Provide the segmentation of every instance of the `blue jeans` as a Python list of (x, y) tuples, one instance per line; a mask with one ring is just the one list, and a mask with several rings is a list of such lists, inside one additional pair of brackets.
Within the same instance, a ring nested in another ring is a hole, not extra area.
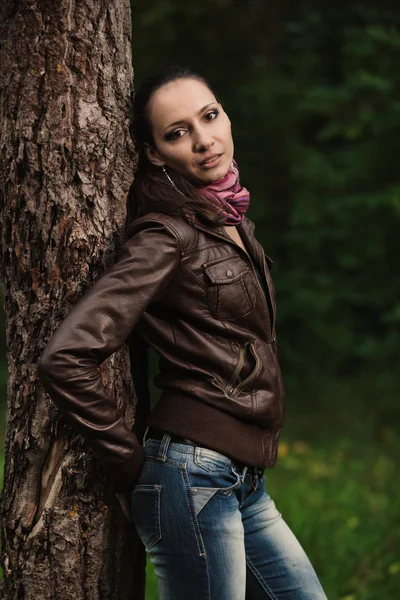
[(186, 441), (172, 443), (170, 434), (165, 432), (162, 440), (145, 437), (143, 443), (145, 454), (144, 464), (138, 480), (130, 495), (131, 508), (134, 525), (154, 565), (158, 582), (159, 600), (327, 600), (316, 573), (305, 552), (265, 489), (266, 476), (261, 469), (254, 470), (222, 454)]

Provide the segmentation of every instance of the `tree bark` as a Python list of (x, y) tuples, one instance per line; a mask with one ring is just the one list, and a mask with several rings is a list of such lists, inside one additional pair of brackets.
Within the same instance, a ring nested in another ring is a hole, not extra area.
[[(86, 289), (92, 285), (114, 259), (123, 240), (128, 190), (133, 178), (136, 157), (129, 131), (132, 96), (131, 18), (129, 0), (85, 0), (81, 2), (38, 0), (4, 0), (0, 15), (0, 63), (2, 88), (0, 99), (1, 138), (0, 143), (0, 273), (5, 307), (8, 368), (8, 408), (6, 424), (4, 481), (1, 495), (2, 575), (1, 598), (32, 600), (125, 599), (144, 598), (145, 552), (132, 523), (127, 520), (115, 495), (108, 491), (106, 472), (80, 435), (71, 430), (37, 380), (37, 359), (52, 333)], [(135, 391), (129, 372), (129, 354), (126, 346), (100, 366), (104, 382), (130, 426), (134, 421)]]

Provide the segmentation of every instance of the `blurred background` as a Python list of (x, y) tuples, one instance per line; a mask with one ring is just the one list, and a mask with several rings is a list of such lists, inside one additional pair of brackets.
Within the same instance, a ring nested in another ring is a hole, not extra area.
[[(399, 253), (400, 223), (400, 7), (391, 2), (225, 0), (186, 2), (182, 0), (137, 1), (132, 5), (134, 85), (136, 90), (142, 79), (172, 61), (195, 69), (210, 81), (230, 118), (242, 183), (252, 194), (248, 215), (256, 224), (255, 234), (274, 261), (272, 272), (277, 292), (279, 349), (286, 390), (286, 423), (282, 433), (277, 466), (267, 471), (266, 489), (307, 552), (330, 600), (391, 600), (400, 597), (400, 480), (398, 466), (400, 456), (399, 345), (400, 303)], [(7, 371), (3, 313), (0, 332), (1, 356), (0, 370), (3, 450)], [(148, 560), (148, 598), (157, 599), (155, 575)], [(156, 374), (156, 357), (152, 357), (152, 374)]]

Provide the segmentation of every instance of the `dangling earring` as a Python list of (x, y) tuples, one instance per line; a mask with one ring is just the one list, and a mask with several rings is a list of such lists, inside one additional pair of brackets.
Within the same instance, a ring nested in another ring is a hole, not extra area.
[(165, 168), (163, 164), (162, 167), (164, 173), (170, 182), (173, 187), (182, 195), (185, 196), (185, 194), (179, 190), (173, 181), (170, 177)]
[(234, 172), (237, 178), (239, 177), (239, 173), (232, 160), (231, 165), (232, 169)]

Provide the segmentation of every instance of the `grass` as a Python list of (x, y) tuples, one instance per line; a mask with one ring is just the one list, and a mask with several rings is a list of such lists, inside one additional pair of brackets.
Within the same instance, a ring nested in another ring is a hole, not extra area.
[[(266, 488), (286, 521), (301, 543), (315, 568), (329, 600), (389, 600), (398, 598), (400, 583), (400, 518), (399, 511), (400, 481), (397, 464), (390, 452), (384, 453), (378, 444), (360, 445), (359, 440), (344, 436), (333, 443), (315, 446), (308, 441), (283, 436), (280, 445), (279, 459), (275, 469), (266, 470)], [(147, 600), (156, 600), (158, 596), (154, 568), (147, 555)]]
[[(307, 405), (307, 410), (301, 410), (302, 403), (287, 407), (286, 424), (281, 436), (278, 461), (274, 468), (266, 470), (266, 489), (307, 553), (317, 573), (329, 600), (394, 600), (399, 597), (400, 579), (400, 479), (398, 469), (400, 450), (399, 429), (389, 422), (376, 426), (376, 405), (359, 390), (358, 401), (354, 395), (354, 389), (341, 390), (336, 387), (320, 401), (316, 397), (313, 406)], [(158, 596), (154, 568), (147, 555), (147, 587), (146, 600), (156, 600)], [(384, 403), (380, 398), (380, 410)]]

